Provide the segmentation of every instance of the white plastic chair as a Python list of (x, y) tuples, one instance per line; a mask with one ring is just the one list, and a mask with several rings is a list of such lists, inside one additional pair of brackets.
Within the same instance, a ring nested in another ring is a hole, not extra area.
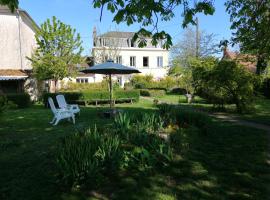
[(80, 109), (78, 105), (76, 104), (67, 104), (65, 99), (64, 95), (57, 95), (56, 98), (57, 102), (59, 106), (59, 108), (64, 109), (66, 109), (70, 111), (75, 114), (78, 113), (80, 113)]
[(53, 100), (50, 96), (48, 99), (48, 100), (50, 107), (54, 115), (54, 117), (52, 121), (50, 123), (54, 125), (57, 125), (58, 124), (60, 120), (65, 119), (69, 119), (71, 118), (73, 122), (74, 125), (75, 123), (75, 117), (74, 113), (71, 112), (71, 111), (64, 109), (56, 109), (55, 105), (54, 104)]

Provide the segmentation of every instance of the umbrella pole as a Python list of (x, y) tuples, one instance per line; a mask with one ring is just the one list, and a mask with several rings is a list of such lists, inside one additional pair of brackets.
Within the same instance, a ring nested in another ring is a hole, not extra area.
[(112, 78), (110, 73), (109, 76), (109, 82), (110, 96), (110, 108), (112, 108)]

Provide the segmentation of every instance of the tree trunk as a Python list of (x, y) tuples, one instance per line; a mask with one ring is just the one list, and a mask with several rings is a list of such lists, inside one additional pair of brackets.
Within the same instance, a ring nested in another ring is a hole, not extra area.
[(267, 62), (265, 58), (264, 57), (259, 55), (258, 57), (257, 55), (257, 64), (256, 68), (257, 66), (256, 70), (256, 74), (261, 75), (263, 73), (267, 66)]
[(55, 89), (54, 93), (57, 93), (57, 86), (58, 80), (54, 80), (55, 87), (54, 85)]

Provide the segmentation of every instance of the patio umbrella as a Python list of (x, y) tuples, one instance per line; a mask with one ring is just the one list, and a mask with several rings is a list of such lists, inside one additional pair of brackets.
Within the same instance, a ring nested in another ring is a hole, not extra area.
[(114, 63), (113, 60), (108, 60), (107, 62), (90, 67), (81, 71), (81, 72), (86, 73), (102, 74), (109, 75), (109, 80), (110, 88), (109, 86), (110, 98), (110, 106), (112, 109), (112, 75), (115, 74), (128, 74), (137, 73), (141, 73), (139, 70), (129, 67), (122, 65), (123, 64)]

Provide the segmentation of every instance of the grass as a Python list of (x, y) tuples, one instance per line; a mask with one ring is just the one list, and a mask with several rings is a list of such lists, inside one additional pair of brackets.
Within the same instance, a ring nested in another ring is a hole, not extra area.
[(255, 101), (255, 108), (254, 112), (242, 115), (241, 118), (247, 120), (268, 125), (270, 125), (270, 99), (262, 98), (257, 98)]
[[(81, 116), (77, 118), (77, 125), (75, 126), (67, 122), (61, 122), (56, 128), (48, 124), (52, 116), (49, 110), (45, 109), (41, 106), (34, 106), (28, 109), (16, 110), (10, 110), (2, 114), (0, 120), (0, 199), (8, 200), (18, 199), (22, 200), (47, 199), (79, 200), (102, 199), (131, 199), (168, 200), (181, 199), (186, 200), (195, 199), (257, 199), (267, 199), (270, 194), (270, 175), (269, 166), (266, 162), (268, 150), (268, 135), (262, 131), (233, 125), (228, 123), (215, 122), (215, 126), (209, 135), (200, 135), (195, 132), (184, 136), (185, 149), (178, 153), (173, 163), (165, 170), (160, 170), (156, 173), (150, 174), (143, 174), (132, 172), (124, 172), (111, 179), (106, 180), (104, 185), (95, 191), (63, 191), (56, 177), (57, 173), (55, 162), (55, 147), (60, 138), (73, 132), (80, 126), (97, 126), (101, 128), (111, 124), (111, 120), (100, 118), (98, 114), (106, 108), (82, 108)], [(141, 112), (154, 112), (152, 101), (143, 100), (138, 103), (131, 105), (122, 104), (120, 108), (130, 113)]]
[[(237, 116), (241, 119), (250, 121), (267, 125), (270, 125), (270, 99), (267, 99), (262, 97), (260, 98), (256, 98), (254, 102), (254, 108), (251, 112), (242, 114), (240, 115), (236, 113), (236, 109), (234, 105), (227, 105), (225, 106), (226, 110), (221, 112), (226, 112), (230, 114), (237, 114)], [(204, 100), (201, 98), (196, 96), (193, 104), (191, 105), (186, 103), (186, 99), (184, 95), (166, 95), (164, 96), (159, 98), (160, 101), (169, 102), (167, 103), (177, 104), (180, 102), (181, 105), (185, 107), (193, 108), (201, 110), (208, 112), (214, 112), (216, 111), (212, 109), (213, 104), (206, 104)]]

